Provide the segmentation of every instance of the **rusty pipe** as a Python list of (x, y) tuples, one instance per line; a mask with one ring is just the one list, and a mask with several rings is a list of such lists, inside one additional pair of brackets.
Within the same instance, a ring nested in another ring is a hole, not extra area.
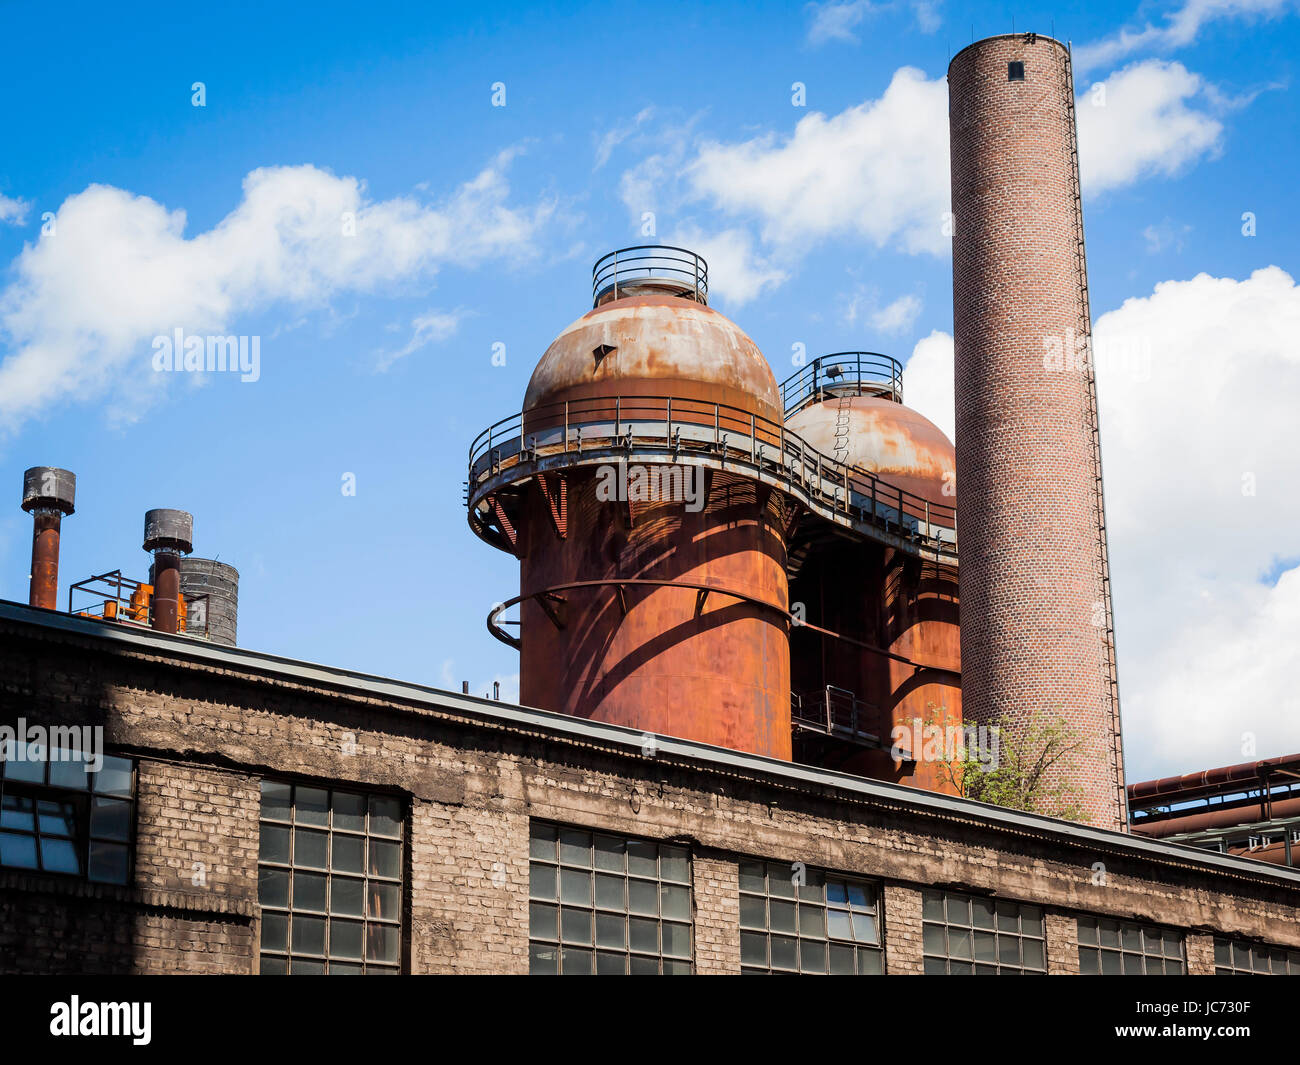
[(151, 623), (155, 630), (175, 634), (178, 630), (180, 584), (180, 557), (177, 553), (160, 551), (155, 554), (154, 571), (154, 586)]
[(1229, 766), (1213, 768), (1194, 773), (1133, 783), (1127, 787), (1130, 801), (1173, 796), (1182, 798), (1224, 789), (1232, 785), (1247, 787), (1271, 774), (1290, 775), (1288, 771), (1300, 767), (1300, 753)]
[[(1259, 819), (1252, 815), (1253, 804), (1196, 811), (1157, 818), (1152, 820), (1140, 819), (1131, 826), (1133, 832), (1152, 837), (1164, 837), (1257, 823)], [(1300, 816), (1300, 797), (1289, 797), (1272, 802), (1271, 814), (1273, 819), (1283, 819)]]
[(24, 472), (22, 509), (32, 514), (34, 523), (30, 574), (29, 605), (46, 609), (57, 609), (58, 575), (62, 515), (74, 513), (76, 476), (69, 471), (53, 467), (33, 467)]
[(173, 634), (178, 632), (180, 588), (180, 555), (192, 551), (192, 515), (184, 511), (168, 509), (156, 509), (146, 512), (143, 550), (154, 552), (154, 588), (151, 615), (151, 625), (155, 630)]
[(61, 515), (59, 511), (42, 509), (33, 512), (34, 521), (29, 594), (29, 605), (45, 609), (57, 609), (57, 603)]

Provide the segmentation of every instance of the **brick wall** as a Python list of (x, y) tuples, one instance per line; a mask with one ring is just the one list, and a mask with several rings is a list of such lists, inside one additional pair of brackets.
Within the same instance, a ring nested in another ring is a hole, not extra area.
[(1077, 975), (1080, 971), (1078, 951), (1078, 932), (1076, 919), (1073, 915), (1060, 913), (1048, 913), (1045, 918), (1046, 926), (1046, 941), (1049, 973), (1053, 974), (1068, 975)]
[[(260, 779), (284, 777), (401, 795), (408, 805), (406, 964), (412, 972), (525, 972), (527, 968), (528, 822), (534, 818), (687, 845), (694, 856), (696, 965), (707, 973), (739, 970), (737, 864), (748, 857), (817, 867), (883, 881), (888, 972), (921, 971), (920, 887), (930, 885), (1033, 902), (1055, 913), (1087, 912), (1231, 935), (1300, 948), (1300, 889), (1241, 874), (1215, 873), (1190, 860), (1160, 860), (1061, 836), (1055, 829), (999, 828), (978, 814), (925, 813), (905, 793), (869, 795), (784, 779), (758, 770), (640, 752), (640, 744), (571, 737), (539, 725), (509, 724), (473, 715), (474, 700), (333, 689), (315, 682), (116, 647), (85, 637), (59, 636), (0, 623), (0, 722), (103, 723), (112, 749), (139, 759), (137, 874), (131, 886), (108, 888), (0, 870), (0, 969), (7, 971), (253, 971), (256, 967), (256, 861)], [(1054, 968), (1074, 966), (1063, 930), (1050, 948)], [(66, 674), (57, 693), (43, 679), (58, 670)], [(194, 862), (203, 863), (203, 884), (194, 883)]]
[(695, 854), (693, 861), (694, 944), (696, 972), (706, 975), (740, 974), (739, 918), (739, 864), (733, 861), (706, 854)]
[(1214, 975), (1215, 968), (1214, 947), (1214, 936), (1196, 933), (1187, 935), (1185, 945), (1187, 961), (1187, 970), (1190, 975)]
[(888, 883), (884, 888), (884, 920), (886, 955), (886, 972), (891, 975), (920, 975), (923, 971), (922, 892), (912, 887)]
[[(1072, 356), (1072, 338), (1090, 333), (1076, 249), (1076, 207), (1071, 184), (1073, 129), (1067, 103), (1072, 92), (1063, 44), (1024, 34), (991, 38), (960, 51), (949, 68), (952, 173), (956, 447), (961, 523), (960, 591), (963, 707), (967, 720), (984, 723), (1007, 718), (1023, 733), (1035, 711), (1061, 712), (1084, 745), (1073, 764), (1051, 774), (1076, 784), (1093, 825), (1125, 828), (1116, 717), (1110, 694), (1100, 543), (1099, 494), (1094, 475), (1088, 373), (1067, 363), (1045, 367), (1046, 341), (1053, 337)], [(1010, 61), (1024, 63), (1024, 81), (1008, 81)]]

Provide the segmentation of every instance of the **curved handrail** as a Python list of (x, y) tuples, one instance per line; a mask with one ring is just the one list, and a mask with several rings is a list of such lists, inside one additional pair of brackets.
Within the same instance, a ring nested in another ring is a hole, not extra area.
[(887, 395), (896, 402), (902, 403), (902, 363), (890, 356), (875, 352), (835, 352), (818, 357), (789, 376), (780, 385), (784, 415), (788, 417), (803, 406), (829, 393), (837, 395)]
[(605, 294), (612, 291), (617, 299), (620, 287), (629, 287), (649, 281), (670, 281), (701, 303), (707, 303), (708, 281), (708, 266), (703, 257), (688, 249), (665, 245), (643, 245), (619, 249), (603, 256), (596, 261), (592, 269), (593, 306), (598, 305)]
[(728, 404), (666, 396), (602, 396), (551, 402), (502, 419), (479, 434), (469, 447), (468, 505), (476, 503), (478, 487), (511, 466), (554, 455), (618, 447), (657, 450), (677, 457), (684, 453), (711, 452), (763, 468), (776, 467), (787, 482), (815, 495), (819, 504), (847, 516), (875, 522), (881, 520), (926, 527), (923, 538), (949, 554), (956, 552), (951, 540), (932, 535), (933, 526), (956, 532), (956, 508), (906, 491), (867, 470), (846, 464), (817, 450), (781, 423)]

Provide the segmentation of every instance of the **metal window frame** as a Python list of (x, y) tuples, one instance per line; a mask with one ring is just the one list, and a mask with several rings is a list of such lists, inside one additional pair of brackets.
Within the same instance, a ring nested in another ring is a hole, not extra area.
[[(1216, 955), (1215, 964), (1215, 975), (1300, 975), (1300, 951), (1285, 947), (1215, 935), (1214, 940), (1216, 952), (1221, 944), (1228, 949), (1228, 964), (1221, 964)], [(1249, 968), (1236, 965), (1235, 950), (1239, 945), (1249, 953)], [(1281, 955), (1283, 972), (1274, 972), (1272, 966), (1274, 955)], [(1256, 958), (1262, 952), (1268, 967), (1262, 970), (1256, 966)]]
[[(925, 887), (922, 891), (922, 961), (943, 961), (946, 974), (952, 975), (952, 963), (969, 964), (974, 975), (1035, 975), (1048, 973), (1046, 910), (1042, 905), (1014, 899), (994, 898)], [(995, 962), (979, 961), (974, 958), (973, 935), (976, 931), (994, 935)], [(949, 931), (955, 928), (972, 934), (971, 958), (953, 957)], [(924, 931), (926, 925), (942, 928), (944, 937), (944, 955), (931, 953), (925, 946)], [(983, 928), (974, 923), (973, 905), (977, 902), (994, 905), (993, 928)], [(1042, 967), (1027, 967), (1024, 963), (1024, 944), (1027, 940), (1042, 944)], [(971, 922), (964, 924), (953, 921), (949, 916), (948, 899), (958, 899), (965, 902)], [(1017, 940), (1019, 963), (1004, 963), (1001, 959), (1001, 942), (1004, 938)], [(938, 921), (924, 916), (925, 896), (933, 896), (941, 900), (944, 920)], [(999, 905), (1015, 907), (1016, 929), (1012, 931), (999, 928)], [(1024, 923), (1026, 911), (1037, 911), (1041, 935), (1026, 933)], [(994, 969), (993, 973), (975, 973), (976, 966)]]
[[(1094, 951), (1097, 956), (1097, 973), (1103, 975), (1101, 962), (1105, 954), (1119, 955), (1121, 963), (1121, 975), (1139, 975), (1125, 973), (1123, 961), (1127, 957), (1138, 957), (1142, 959), (1142, 975), (1158, 975), (1147, 972), (1147, 959), (1161, 960), (1162, 968), (1170, 961), (1175, 959), (1181, 967), (1180, 973), (1173, 975), (1186, 975), (1188, 970), (1186, 951), (1186, 935), (1182, 930), (1154, 924), (1092, 914), (1076, 914), (1076, 941), (1081, 969), (1084, 951)], [(1102, 945), (1101, 940), (1101, 925), (1103, 921), (1119, 926), (1120, 942), (1118, 946)], [(1166, 931), (1177, 933), (1180, 953), (1174, 958), (1164, 952), (1164, 935)], [(1125, 928), (1137, 929), (1140, 936), (1140, 947), (1136, 950), (1123, 946), (1123, 932)], [(1085, 921), (1095, 926), (1097, 934), (1097, 943), (1084, 943), (1080, 933)], [(1159, 949), (1154, 952), (1147, 948), (1148, 933), (1159, 937), (1158, 944)]]
[[(257, 950), (260, 970), (267, 958), (284, 963), (286, 972), (292, 976), (294, 961), (321, 965), (327, 975), (332, 965), (360, 968), (362, 975), (390, 975), (403, 973), (406, 962), (404, 909), (407, 897), (406, 875), (407, 807), (402, 797), (386, 793), (280, 777), (264, 777), (259, 783), (259, 854), (257, 863), (259, 886), (259, 940)], [(363, 934), (360, 959), (332, 955), (330, 948), (331, 922), (336, 920), (358, 923)], [(327, 855), (325, 867), (295, 865), (296, 836), (299, 828), (326, 834)], [(325, 910), (295, 909), (294, 877), (297, 873), (325, 877)], [(294, 951), (293, 920), (298, 916), (324, 921), (324, 949), (322, 954)], [(332, 909), (334, 877), (361, 883), (363, 903), (361, 915), (337, 913)], [(365, 803), (365, 822), (363, 830), (335, 827), (335, 794), (360, 797)], [(366, 957), (366, 940), (370, 927), (389, 929), (398, 942), (396, 962), (372, 961)], [(298, 821), (298, 789), (326, 792), (326, 825)], [(288, 875), (288, 898), (284, 906), (262, 904), (260, 882), (263, 868), (279, 871)], [(363, 840), (361, 872), (334, 869), (334, 837)], [(284, 862), (265, 860), (261, 855), (261, 834), (265, 825), (287, 830), (289, 839), (288, 861)], [(372, 806), (375, 799), (387, 799), (398, 803), (398, 836), (375, 833), (371, 828)], [(398, 854), (398, 872), (396, 877), (370, 873), (371, 840), (396, 846)], [(368, 913), (371, 882), (397, 889), (397, 902), (394, 917), (374, 916)], [(289, 820), (265, 815), (263, 787), (269, 783), (289, 787)], [(268, 915), (284, 918), (287, 922), (285, 950), (267, 949), (261, 942), (261, 924)]]
[[(693, 880), (694, 858), (689, 845), (538, 818), (529, 818), (529, 929), (530, 966), (534, 946), (556, 950), (556, 974), (563, 975), (563, 952), (570, 948), (590, 953), (593, 972), (599, 953), (623, 956), (625, 975), (630, 973), (633, 959), (653, 960), (662, 975), (666, 965), (685, 965), (688, 973), (695, 973), (695, 936)], [(561, 832), (579, 832), (588, 836), (586, 867), (563, 860), (560, 852)], [(589, 904), (563, 902), (562, 872), (567, 871), (588, 875)], [(598, 916), (617, 917), (623, 921), (624, 947), (601, 947), (596, 940)], [(596, 863), (596, 843), (601, 836), (622, 843), (623, 871), (601, 868)], [(622, 879), (623, 901), (621, 909), (598, 903), (595, 878), (600, 875)], [(630, 931), (632, 919), (655, 921), (657, 946), (655, 952), (632, 948)], [(655, 874), (632, 873), (627, 846), (631, 842), (655, 847)], [(563, 924), (566, 911), (587, 914), (590, 940), (584, 944), (565, 941)], [(656, 913), (632, 912), (630, 896), (632, 881), (655, 885)], [(685, 888), (688, 903), (686, 919), (663, 914), (663, 888)], [(532, 868), (535, 864), (555, 871), (555, 897), (534, 897), (532, 890)], [(663, 859), (665, 847), (684, 853), (687, 865), (684, 880), (664, 879)], [(665, 953), (664, 924), (687, 928), (687, 954)], [(550, 906), (555, 912), (554, 938), (533, 927), (533, 905)], [(554, 849), (552, 858), (536, 857), (533, 852), (534, 830), (540, 826), (552, 830)]]
[[(43, 759), (42, 781), (38, 783), (10, 778), (3, 768), (8, 762), (0, 755), (0, 800), (9, 795), (33, 799), (33, 831), (5, 828), (0, 831), (32, 838), (36, 841), (38, 867), (33, 868), (0, 864), (0, 868), (97, 884), (127, 886), (132, 885), (135, 869), (138, 799), (138, 758), (103, 750), (102, 755), (127, 762), (130, 768), (129, 796), (96, 791), (94, 772), (87, 768), (85, 788), (50, 783), (51, 767), (56, 760), (49, 757)], [(94, 804), (96, 797), (126, 803), (128, 807), (128, 832), (125, 840), (95, 834), (92, 827)], [(105, 843), (126, 849), (126, 869), (123, 881), (96, 879), (90, 877), (90, 851), (93, 843)], [(72, 802), (76, 812), (76, 826), (73, 836), (62, 836), (41, 831), (39, 801)], [(74, 841), (81, 871), (74, 873), (44, 868), (42, 864), (42, 841), (46, 838)]]
[[(739, 865), (757, 864), (763, 868), (764, 890), (760, 893), (739, 885), (738, 897), (742, 904), (745, 897), (764, 901), (764, 928), (739, 924), (740, 935), (763, 935), (767, 964), (760, 966), (741, 960), (741, 973), (766, 974), (830, 975), (830, 950), (835, 945), (853, 949), (855, 972), (858, 966), (858, 952), (869, 952), (879, 957), (880, 975), (886, 971), (883, 907), (883, 884), (879, 881), (818, 867), (806, 867), (805, 872), (820, 875), (819, 899), (801, 897), (800, 889), (805, 886), (792, 883), (795, 892), (790, 896), (773, 894), (771, 888), (772, 867), (781, 865), (766, 859), (754, 858), (740, 861)], [(876, 943), (866, 943), (831, 935), (829, 917), (831, 911), (853, 914), (861, 912), (850, 905), (831, 904), (827, 896), (827, 887), (832, 881), (864, 888), (871, 902), (870, 914), (876, 929)], [(772, 939), (773, 935), (794, 940), (796, 952), (795, 968), (774, 967), (772, 963)], [(771, 928), (771, 901), (791, 903), (795, 909), (795, 932), (775, 931)], [(805, 936), (800, 930), (800, 910), (802, 906), (821, 910), (824, 933), (820, 936)], [(821, 943), (824, 949), (821, 971), (804, 969), (803, 946), (804, 940)]]

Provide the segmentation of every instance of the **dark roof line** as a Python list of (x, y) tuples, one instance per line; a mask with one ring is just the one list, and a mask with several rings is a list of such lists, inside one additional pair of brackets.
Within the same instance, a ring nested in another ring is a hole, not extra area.
[[(301, 682), (396, 699), (454, 711), (501, 725), (513, 725), (624, 749), (629, 754), (640, 754), (646, 734), (642, 731), (322, 665), (117, 623), (84, 618), (0, 599), (0, 621), (88, 638), (138, 651), (167, 654), (216, 667), (274, 674)], [(971, 800), (655, 734), (656, 751), (707, 766), (757, 774), (787, 784), (824, 787), (942, 817), (962, 817), (1007, 830), (1065, 838), (1078, 845), (1099, 847), (1300, 888), (1300, 870), (981, 803)]]

